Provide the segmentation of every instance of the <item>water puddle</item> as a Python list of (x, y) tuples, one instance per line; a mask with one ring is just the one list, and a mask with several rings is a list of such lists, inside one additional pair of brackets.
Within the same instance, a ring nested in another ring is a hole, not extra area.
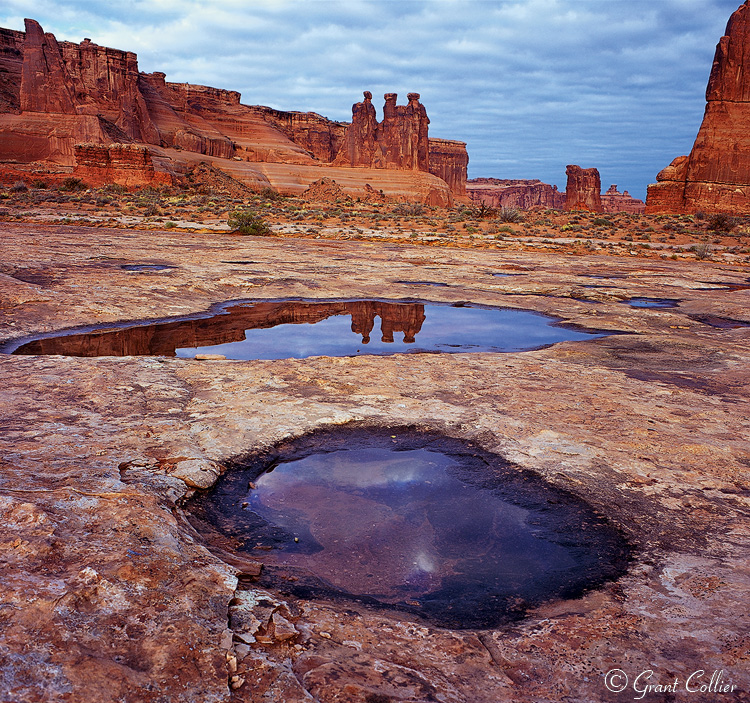
[(714, 287), (697, 289), (695, 290), (718, 290), (734, 292), (737, 291), (750, 290), (750, 283), (748, 282), (743, 283), (715, 281), (702, 281), (703, 284), (712, 286)]
[(301, 439), (283, 448), (283, 456), (256, 460), (246, 467), (228, 472), (213, 490), (192, 500), (189, 508), (203, 534), (219, 533), (236, 545), (235, 551), (265, 564), (258, 584), (300, 597), (354, 600), (376, 607), (408, 612), (449, 628), (487, 628), (522, 617), (528, 608), (553, 599), (574, 597), (624, 573), (628, 559), (628, 547), (618, 533), (578, 498), (551, 488), (535, 476), (473, 446), (433, 434), (406, 431), (340, 430)]
[(148, 324), (127, 324), (38, 337), (26, 342), (22, 340), (0, 346), (2, 352), (20, 354), (57, 354), (71, 356), (103, 356), (154, 355), (192, 358), (200, 354), (218, 354), (235, 360), (302, 358), (313, 356), (352, 356), (364, 354), (386, 355), (410, 352), (447, 353), (470, 352), (516, 352), (543, 348), (557, 342), (593, 339), (609, 333), (562, 326), (558, 319), (524, 310), (477, 307), (463, 302), (454, 307), (448, 304), (404, 303), (359, 300), (355, 301), (281, 301), (237, 303), (218, 306), (212, 315), (198, 318), (169, 320)]
[(734, 329), (746, 327), (750, 327), (750, 322), (743, 321), (711, 315), (690, 315), (689, 317), (694, 320), (719, 329)]
[(120, 268), (126, 271), (137, 272), (143, 272), (169, 270), (177, 268), (177, 266), (160, 264), (125, 264), (120, 266)]
[(406, 285), (428, 286), (441, 287), (449, 287), (449, 284), (443, 282), (425, 281), (417, 281), (400, 280), (394, 282), (396, 283)]
[(650, 308), (663, 309), (676, 308), (681, 301), (679, 299), (640, 297), (635, 297), (622, 302), (624, 302), (634, 308)]
[(628, 278), (626, 274), (591, 274), (583, 273), (578, 275), (589, 278), (607, 280), (619, 280)]

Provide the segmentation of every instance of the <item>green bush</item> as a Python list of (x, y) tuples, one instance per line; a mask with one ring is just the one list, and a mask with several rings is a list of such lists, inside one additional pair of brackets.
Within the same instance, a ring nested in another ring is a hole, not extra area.
[(721, 232), (728, 232), (735, 228), (738, 223), (737, 219), (727, 214), (719, 213), (710, 216), (708, 220), (708, 228), (710, 231)]
[(518, 208), (508, 207), (502, 207), (498, 214), (498, 219), (502, 222), (510, 222), (517, 223), (523, 221), (524, 217), (523, 213)]
[(270, 235), (272, 232), (270, 228), (261, 217), (251, 210), (237, 210), (231, 213), (228, 219), (228, 225), (232, 230), (246, 235), (265, 236)]
[(63, 180), (59, 185), (58, 190), (63, 191), (69, 192), (84, 191), (88, 189), (88, 187), (81, 179), (73, 177), (68, 177)]

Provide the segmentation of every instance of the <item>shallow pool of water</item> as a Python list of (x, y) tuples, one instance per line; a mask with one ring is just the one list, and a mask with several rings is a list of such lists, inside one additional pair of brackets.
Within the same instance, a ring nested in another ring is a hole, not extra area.
[(621, 573), (627, 561), (627, 547), (617, 533), (580, 501), (543, 485), (538, 478), (515, 469), (501, 458), (440, 436), (358, 431), (352, 434), (334, 433), (325, 439), (327, 450), (311, 447), (291, 451), (291, 456), (227, 474), (214, 491), (199, 498), (194, 507), (198, 516), (239, 541), (239, 549), (265, 563), (261, 584), (304, 597), (346, 598), (383, 608), (393, 608), (425, 617), (440, 625), (457, 628), (493, 626), (522, 616), (529, 607), (554, 598), (575, 596)]
[(634, 308), (647, 308), (666, 309), (678, 307), (680, 299), (640, 297), (635, 297), (623, 302), (625, 302)]
[(225, 306), (211, 316), (146, 324), (134, 324), (38, 337), (28, 342), (5, 345), (0, 350), (21, 354), (59, 354), (73, 356), (163, 355), (190, 358), (200, 354), (221, 354), (232, 360), (302, 358), (316, 355), (343, 356), (413, 352), (512, 352), (543, 348), (557, 342), (590, 339), (607, 334), (563, 326), (554, 318), (525, 310), (477, 307), (465, 302), (456, 307), (446, 304), (410, 303), (357, 300), (353, 301), (286, 301), (250, 302)]

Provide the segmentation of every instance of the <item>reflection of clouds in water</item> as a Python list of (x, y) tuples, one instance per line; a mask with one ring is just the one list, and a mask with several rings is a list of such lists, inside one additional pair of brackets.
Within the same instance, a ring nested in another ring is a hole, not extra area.
[(438, 569), (433, 556), (423, 552), (417, 554), (414, 564), (417, 569), (424, 572), (431, 573), (435, 572)]
[(444, 471), (455, 462), (445, 455), (427, 450), (415, 450), (400, 452), (385, 449), (347, 450), (308, 457), (295, 461), (282, 463), (271, 472), (258, 478), (259, 487), (265, 490), (278, 490), (298, 484), (313, 481), (321, 481), (334, 487), (338, 486), (350, 488), (375, 488), (398, 484), (402, 485), (428, 482), (440, 482), (449, 480)]

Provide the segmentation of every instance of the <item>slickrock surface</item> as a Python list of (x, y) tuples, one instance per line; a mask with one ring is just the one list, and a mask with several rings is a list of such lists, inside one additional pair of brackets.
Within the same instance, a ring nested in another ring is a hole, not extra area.
[(568, 165), (566, 168), (567, 180), (564, 209), (569, 211), (580, 210), (592, 212), (603, 212), (600, 175), (596, 168), (590, 168), (584, 169), (576, 165)]
[(700, 212), (750, 214), (750, 138), (747, 133), (750, 122), (750, 61), (747, 56), (750, 49), (750, 2), (745, 1), (730, 17), (725, 34), (718, 43), (706, 92), (707, 103), (702, 124), (690, 155), (678, 157), (657, 175), (657, 183), (649, 186), (646, 212), (651, 213), (693, 213)]
[[(269, 361), (184, 360), (165, 357), (0, 356), (0, 582), (0, 674), (4, 701), (150, 701), (419, 702), (472, 703), (627, 700), (636, 693), (608, 694), (602, 675), (620, 668), (631, 678), (653, 669), (652, 683), (681, 682), (674, 700), (748, 700), (750, 569), (748, 470), (750, 463), (750, 329), (718, 329), (691, 317), (712, 316), (750, 322), (747, 290), (728, 291), (700, 281), (745, 282), (749, 269), (733, 265), (377, 244), (3, 224), (0, 284), (0, 337), (5, 340), (77, 326), (199, 313), (219, 301), (247, 298), (389, 299), (422, 298), (527, 308), (558, 315), (573, 323), (629, 333), (517, 354), (432, 354)], [(253, 587), (257, 564), (209, 551), (186, 518), (182, 503), (194, 488), (211, 485), (232, 459), (308, 431), (349, 422), (388, 426), (418, 425), (478, 443), (582, 497), (620, 528), (636, 550), (627, 576), (577, 600), (549, 603), (513, 625), (492, 631), (448, 631), (352, 605), (291, 599)], [(687, 676), (722, 669), (735, 697), (684, 693)], [(677, 309), (635, 309), (621, 302), (634, 296), (679, 298)], [(425, 279), (450, 285), (420, 289), (394, 281)], [(173, 265), (161, 271), (124, 271), (124, 264)]]

